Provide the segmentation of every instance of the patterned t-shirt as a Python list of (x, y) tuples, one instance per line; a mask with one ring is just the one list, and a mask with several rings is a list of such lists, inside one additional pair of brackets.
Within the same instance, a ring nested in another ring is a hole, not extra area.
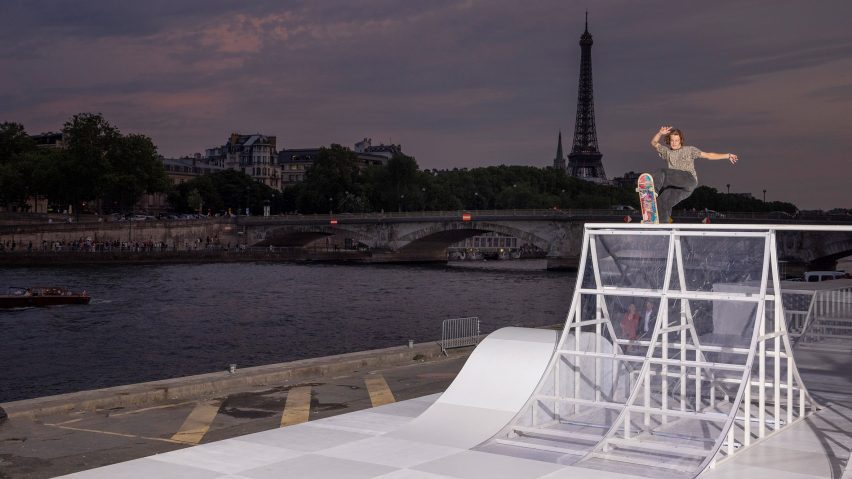
[(660, 157), (666, 161), (669, 168), (686, 171), (690, 172), (697, 180), (697, 174), (694, 165), (694, 160), (704, 153), (697, 148), (692, 146), (683, 146), (676, 150), (671, 149), (663, 144), (658, 144), (656, 148)]

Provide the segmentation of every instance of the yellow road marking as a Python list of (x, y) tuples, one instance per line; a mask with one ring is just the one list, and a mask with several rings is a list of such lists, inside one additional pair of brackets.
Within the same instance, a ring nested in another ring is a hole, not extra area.
[(377, 376), (369, 377), (364, 379), (373, 407), (387, 404), (394, 403), (395, 399), (385, 379), (382, 375), (375, 375)]
[(141, 436), (121, 433), (106, 431), (83, 428), (79, 428), (61, 425), (62, 424), (46, 424), (44, 425), (69, 430), (87, 432), (123, 437), (144, 439), (149, 440), (166, 442), (176, 444), (183, 444), (183, 442), (170, 439), (151, 437)]
[(309, 419), (311, 395), (312, 386), (293, 387), (288, 392), (280, 425), (282, 427), (307, 422)]
[(171, 439), (179, 442), (198, 445), (208, 431), (219, 410), (222, 400), (214, 400), (209, 402), (199, 403), (186, 419), (178, 432), (173, 435)]

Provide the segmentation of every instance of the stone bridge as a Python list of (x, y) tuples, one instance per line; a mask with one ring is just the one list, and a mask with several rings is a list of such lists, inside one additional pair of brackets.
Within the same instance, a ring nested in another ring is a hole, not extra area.
[[(212, 238), (222, 245), (309, 247), (357, 247), (370, 250), (371, 262), (419, 262), (446, 261), (448, 247), (467, 238), (489, 232), (494, 232), (518, 238), (520, 244), (528, 243), (547, 253), (549, 269), (577, 267), (584, 222), (622, 222), (625, 211), (595, 210), (499, 210), (464, 212), (456, 211), (322, 215), (297, 215), (262, 217), (208, 218), (189, 221), (156, 221), (111, 223), (37, 224), (0, 225), (0, 241), (39, 245), (44, 241), (91, 239), (95, 241), (159, 242), (180, 247), (185, 244)], [(799, 269), (834, 269), (836, 260), (852, 254), (852, 232), (823, 232), (781, 231), (779, 235), (779, 253), (794, 272)], [(792, 220), (758, 216), (750, 214), (728, 214), (726, 219), (713, 222), (760, 224), (792, 224)], [(800, 222), (804, 224), (852, 224), (852, 218), (826, 218), (821, 220), (810, 218)], [(691, 223), (700, 219), (678, 216), (678, 222)]]
[[(490, 232), (516, 237), (520, 244), (528, 243), (547, 253), (548, 269), (566, 269), (577, 268), (584, 222), (623, 222), (623, 212), (593, 211), (525, 210), (502, 210), (498, 211), (395, 213), (352, 215), (316, 215), (297, 217), (240, 218), (236, 224), (250, 245), (300, 247), (344, 244), (369, 248), (375, 262), (417, 262), (446, 261), (448, 247), (467, 238)], [(834, 269), (837, 259), (852, 255), (852, 232), (815, 232), (779, 231), (779, 256), (795, 268)], [(724, 220), (731, 223), (779, 223), (773, 219), (749, 217)]]

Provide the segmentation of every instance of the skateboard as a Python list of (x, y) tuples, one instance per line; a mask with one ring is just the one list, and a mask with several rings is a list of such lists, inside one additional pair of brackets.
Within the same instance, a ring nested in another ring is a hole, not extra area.
[(637, 186), (636, 190), (639, 194), (639, 199), (642, 215), (641, 223), (646, 224), (655, 224), (659, 223), (656, 198), (657, 195), (654, 187), (654, 183), (652, 175), (648, 173), (642, 173), (638, 178)]

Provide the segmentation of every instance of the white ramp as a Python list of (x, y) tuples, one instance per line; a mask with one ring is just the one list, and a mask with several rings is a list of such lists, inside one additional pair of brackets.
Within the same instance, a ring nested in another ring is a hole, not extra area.
[(454, 381), (432, 406), (412, 422), (386, 436), (468, 449), (490, 438), (508, 423), (526, 402), (539, 382), (556, 347), (559, 332), (551, 330), (509, 327), (493, 332), (475, 349)]

